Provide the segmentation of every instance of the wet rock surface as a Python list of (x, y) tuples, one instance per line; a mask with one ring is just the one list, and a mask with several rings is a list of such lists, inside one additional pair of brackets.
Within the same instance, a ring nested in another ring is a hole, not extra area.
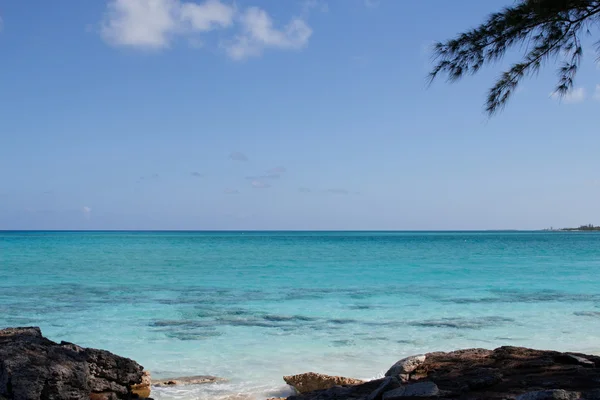
[(107, 351), (85, 348), (66, 342), (56, 343), (42, 336), (41, 330), (35, 326), (25, 328), (11, 328), (0, 330), (0, 398), (11, 400), (61, 399), (78, 400), (112, 400), (138, 398), (131, 391), (131, 386), (142, 383), (143, 367), (132, 360), (115, 355)]
[(442, 352), (430, 353), (401, 360), (392, 366), (384, 378), (352, 386), (338, 386), (291, 396), (288, 400), (332, 400), (336, 399), (361, 400), (423, 399), (498, 400), (540, 400), (553, 399), (576, 400), (600, 400), (600, 357), (582, 354), (545, 351), (514, 347), (502, 347), (495, 350), (471, 349), (452, 352)]

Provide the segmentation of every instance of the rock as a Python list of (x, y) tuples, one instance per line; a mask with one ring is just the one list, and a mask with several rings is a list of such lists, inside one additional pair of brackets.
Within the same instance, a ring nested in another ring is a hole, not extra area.
[(490, 369), (482, 368), (476, 373), (471, 376), (466, 376), (465, 382), (470, 390), (478, 390), (490, 387), (502, 381), (503, 374), (494, 369)]
[(283, 379), (289, 385), (294, 387), (299, 393), (303, 393), (331, 388), (337, 385), (357, 385), (363, 383), (364, 381), (356, 379), (337, 376), (331, 376), (310, 372), (308, 373), (300, 374), (292, 376), (284, 376)]
[(142, 379), (141, 383), (131, 386), (131, 392), (141, 398), (148, 398), (150, 397), (152, 381), (150, 371), (143, 371)]
[(206, 384), (226, 381), (225, 379), (213, 376), (200, 375), (200, 376), (181, 377), (159, 380), (152, 380), (152, 386), (160, 387), (167, 386), (182, 386), (191, 385)]
[(409, 397), (434, 397), (438, 395), (440, 391), (436, 384), (427, 380), (422, 382), (416, 383), (404, 386), (398, 388), (384, 393), (382, 399), (385, 400), (392, 400), (401, 399)]
[(589, 391), (588, 390), (585, 394), (585, 400), (600, 400), (600, 387), (599, 389), (596, 389)]
[(386, 377), (383, 381), (367, 398), (367, 400), (381, 400), (383, 393), (390, 390), (395, 389), (399, 386), (398, 380), (393, 377)]
[(591, 361), (584, 357), (573, 354), (569, 354), (568, 353), (564, 354), (559, 355), (561, 356), (556, 357), (556, 361), (568, 364), (573, 364), (580, 365), (591, 368), (595, 367), (596, 365), (595, 363)]
[[(366, 400), (380, 387), (387, 378), (364, 382), (362, 384), (351, 386), (340, 386), (338, 385), (326, 390), (319, 390), (296, 395), (288, 397), (288, 400)], [(396, 379), (390, 377), (393, 383), (387, 388), (390, 390), (400, 386)]]
[(115, 400), (117, 399), (114, 394), (115, 393), (109, 392), (102, 392), (100, 393), (91, 393), (90, 396), (90, 400)]
[[(328, 389), (311, 392), (310, 400), (355, 400), (358, 398), (353, 395), (351, 387), (346, 387), (337, 385), (339, 386), (334, 386)], [(303, 399), (302, 395), (288, 397), (289, 400)]]
[(142, 367), (134, 361), (102, 350), (83, 348), (74, 344), (63, 342), (58, 344), (42, 336), (41, 330), (35, 326), (26, 328), (11, 328), (0, 330), (0, 397), (12, 400), (60, 399), (79, 400), (106, 400), (129, 399), (137, 397), (131, 393), (131, 387), (142, 382)]
[(397, 376), (403, 374), (409, 374), (416, 370), (418, 367), (424, 363), (426, 359), (426, 355), (417, 355), (402, 359), (397, 362), (386, 372), (385, 376)]
[[(530, 400), (556, 399), (571, 400), (600, 400), (600, 357), (575, 353), (564, 353), (515, 347), (501, 347), (494, 350), (478, 349), (471, 349), (448, 352), (429, 353), (425, 355), (425, 360), (409, 373), (404, 373), (352, 386), (345, 386), (346, 393), (322, 391), (307, 392), (288, 398), (295, 400), (328, 400), (333, 399), (356, 400), (379, 400), (378, 396), (386, 400), (409, 397), (442, 400), (456, 399), (465, 400), (505, 400), (509, 399)], [(403, 362), (397, 362), (389, 374), (404, 371)], [(388, 383), (387, 378), (397, 378), (394, 384)]]
[(565, 391), (565, 390), (560, 389), (558, 390), (550, 390), (530, 392), (517, 396), (516, 400), (575, 400), (582, 399), (578, 393)]

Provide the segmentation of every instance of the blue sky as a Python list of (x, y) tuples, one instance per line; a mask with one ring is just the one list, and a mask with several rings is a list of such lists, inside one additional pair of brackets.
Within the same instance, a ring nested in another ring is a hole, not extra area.
[(0, 0), (0, 55), (0, 229), (526, 229), (600, 223), (599, 97), (600, 71), (589, 48), (572, 94), (560, 102), (550, 96), (556, 79), (552, 63), (538, 77), (526, 80), (504, 112), (489, 120), (482, 111), (486, 93), (505, 63), (450, 86), (441, 79), (428, 89), (425, 77), (431, 65), (428, 51), (432, 42), (445, 39), (482, 21), (485, 16), (512, 1), (417, 1), (374, 0), (285, 1), (263, 0), (68, 0), (57, 2)]

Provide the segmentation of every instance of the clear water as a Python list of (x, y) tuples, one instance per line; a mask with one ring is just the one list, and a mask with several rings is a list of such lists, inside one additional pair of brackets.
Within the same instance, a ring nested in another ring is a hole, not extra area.
[(288, 393), (281, 376), (310, 371), (369, 379), (382, 373), (399, 358), (416, 353), (470, 347), (493, 348), (502, 344), (598, 353), (600, 349), (600, 233), (491, 232), (421, 233), (354, 232), (340, 233), (306, 232), (291, 233), (231, 232), (0, 232), (0, 327), (37, 325), (50, 338), (105, 349), (137, 360), (156, 377), (205, 374), (229, 378), (229, 383), (154, 392), (153, 398), (212, 399), (231, 394), (248, 394), (257, 398)]

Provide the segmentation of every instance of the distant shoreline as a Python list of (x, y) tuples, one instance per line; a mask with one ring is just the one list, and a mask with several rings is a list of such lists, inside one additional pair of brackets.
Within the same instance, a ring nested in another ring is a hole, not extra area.
[(552, 228), (544, 229), (544, 231), (559, 232), (596, 232), (600, 231), (600, 226), (595, 226), (591, 224), (587, 225), (582, 225), (576, 228), (564, 228), (556, 229)]

